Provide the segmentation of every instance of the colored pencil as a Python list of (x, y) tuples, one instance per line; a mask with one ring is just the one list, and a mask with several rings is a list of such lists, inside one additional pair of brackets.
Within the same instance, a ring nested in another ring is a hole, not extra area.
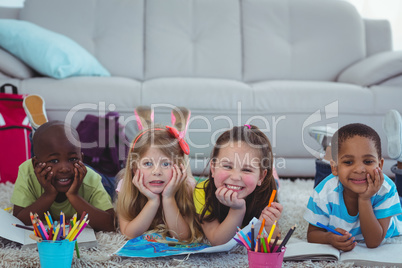
[(245, 245), (238, 239), (234, 237), (233, 239), (239, 244), (243, 246)]
[(30, 235), (29, 233), (29, 237), (34, 240), (40, 243), (41, 241), (42, 243), (42, 238), (38, 237), (31, 233)]
[(27, 226), (16, 224), (12, 224), (13, 226), (23, 229), (31, 231), (34, 231), (34, 227)]
[(58, 224), (56, 228), (56, 232), (55, 230), (53, 237), (53, 241), (56, 241), (58, 237), (60, 229), (60, 225)]
[(267, 253), (267, 248), (266, 243), (264, 237), (261, 237), (260, 241), (261, 239), (262, 248), (263, 246), (263, 251), (261, 252)]
[(76, 240), (75, 243), (75, 248), (77, 256), (77, 258), (80, 258), (80, 255), (78, 246), (78, 242)]
[(273, 252), (274, 252), (275, 247), (279, 239), (279, 233), (278, 233), (272, 245), (271, 246), (270, 251)]
[(85, 216), (82, 221), (83, 222), (79, 221), (78, 223), (80, 224), (77, 224), (78, 226), (74, 233), (73, 234), (71, 238), (70, 236), (70, 241), (71, 241), (75, 240), (78, 235), (78, 234), (83, 227), (86, 221), (87, 221), (88, 215), (85, 215)]
[(59, 231), (57, 235), (56, 241), (60, 240), (61, 235), (62, 237), (62, 232), (64, 228), (64, 224), (63, 224), (59, 226), (61, 227), (60, 228)]
[(36, 224), (35, 226), (33, 219), (34, 221), (34, 216), (32, 212), (30, 212), (30, 216), (32, 224), (34, 228), (34, 232), (36, 236), (40, 236), (39, 230), (36, 228)]
[(46, 239), (46, 236), (43, 230), (40, 225), (37, 221), (39, 220), (37, 219), (35, 219), (35, 224), (36, 224), (38, 229), (40, 233), (40, 235), (42, 239)]
[(47, 213), (44, 212), (45, 219), (47, 224), (49, 228), (51, 228), (51, 224), (49, 219)]
[(271, 228), (270, 233), (269, 233), (267, 241), (268, 241), (268, 245), (269, 245), (269, 241), (270, 242), (276, 226), (277, 221), (275, 221)]
[(62, 210), (60, 213), (60, 217), (59, 219), (60, 227), (63, 223), (63, 219), (62, 212), (63, 214)]
[(53, 238), (53, 229), (51, 226), (48, 231), (49, 236), (49, 240), (52, 240)]
[(286, 246), (287, 243), (293, 233), (296, 228), (296, 224), (295, 226), (291, 227), (285, 237), (282, 242), (278, 248), (276, 252), (280, 252), (282, 248), (282, 247)]
[(259, 239), (257, 238), (255, 242), (255, 247), (254, 251), (257, 252), (258, 252), (259, 246)]
[(62, 235), (63, 237), (66, 236), (66, 232), (65, 227), (66, 227), (65, 218), (65, 214), (62, 212), (61, 211), (62, 215), (62, 219), (63, 227), (63, 231)]
[(249, 251), (250, 249), (250, 248), (246, 240), (244, 240), (244, 239), (241, 234), (240, 235), (237, 231), (236, 234), (238, 235), (239, 239)]
[(76, 223), (77, 218), (77, 214), (76, 212), (73, 216), (73, 225), (77, 224)]
[(84, 212), (82, 213), (79, 221), (82, 222), (86, 214), (86, 211), (82, 211)]
[(39, 219), (37, 219), (40, 227), (40, 230), (41, 228), (44, 234), (45, 239), (48, 240), (49, 240), (49, 236), (46, 230), (46, 229), (43, 224), (41, 220)]
[(66, 238), (64, 239), (69, 239), (71, 242), (70, 238), (73, 234), (75, 230), (76, 228), (77, 230), (78, 224), (76, 224), (76, 225), (71, 228), (71, 226)]
[(49, 211), (47, 211), (48, 217), (51, 225), (53, 226), (54, 223), (51, 215)]
[(238, 232), (239, 234), (240, 232), (240, 234), (244, 239), (247, 243), (250, 248), (251, 246), (251, 242), (248, 236), (244, 234), (240, 228), (238, 227), (237, 226)]
[[(276, 190), (273, 190), (270, 197), (269, 202), (267, 207), (270, 207), (272, 202), (273, 202), (274, 199), (276, 194)], [(263, 219), (261, 225), (259, 232), (259, 235), (261, 235), (264, 227), (265, 225), (265, 219)]]
[(255, 247), (254, 234), (254, 225), (252, 222), (251, 229), (251, 249), (253, 252)]
[(77, 239), (80, 234), (88, 224), (89, 222), (89, 221), (88, 219), (80, 229), (76, 236), (75, 235), (74, 240)]
[(344, 235), (339, 232), (327, 226), (326, 226), (323, 224), (319, 222), (317, 222), (317, 225), (322, 228), (328, 231), (338, 235), (342, 236)]

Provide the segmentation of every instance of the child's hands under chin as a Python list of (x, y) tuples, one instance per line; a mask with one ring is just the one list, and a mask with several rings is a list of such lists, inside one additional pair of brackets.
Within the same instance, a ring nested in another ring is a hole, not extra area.
[(384, 176), (382, 170), (379, 167), (375, 168), (373, 172), (374, 173), (374, 177), (373, 179), (369, 173), (367, 173), (367, 179), (368, 185), (367, 190), (363, 193), (359, 195), (359, 198), (366, 199), (366, 200), (371, 198), (373, 195), (379, 191), (384, 181)]
[(144, 175), (137, 169), (132, 180), (132, 182), (138, 189), (141, 193), (145, 195), (148, 199), (149, 200), (159, 201), (159, 195), (152, 192), (144, 185)]
[(217, 189), (215, 193), (218, 200), (218, 201), (224, 205), (234, 209), (240, 209), (245, 207), (246, 203), (244, 199), (239, 199), (238, 197), (238, 193), (233, 191), (234, 190), (230, 190), (223, 186), (222, 186)]
[(171, 179), (165, 187), (162, 193), (162, 197), (165, 198), (170, 198), (174, 197), (180, 186), (186, 179), (187, 177), (187, 171), (186, 173), (184, 167), (181, 163), (180, 168), (175, 164), (173, 167), (173, 174)]
[(265, 207), (262, 212), (259, 219), (261, 222), (264, 218), (265, 220), (265, 226), (271, 228), (271, 227), (274, 223), (274, 222), (279, 220), (281, 216), (282, 210), (283, 212), (283, 207), (280, 203), (274, 202), (272, 202), (270, 207)]
[(78, 191), (82, 184), (84, 177), (86, 176), (87, 170), (85, 166), (82, 161), (77, 161), (79, 162), (74, 163), (74, 180), (68, 191), (67, 190), (66, 195), (77, 195), (78, 193)]
[(53, 173), (51, 170), (52, 168), (44, 163), (39, 163), (34, 167), (34, 171), (37, 178), (40, 184), (44, 189), (44, 192), (51, 195), (57, 195), (58, 193), (57, 191), (52, 184)]

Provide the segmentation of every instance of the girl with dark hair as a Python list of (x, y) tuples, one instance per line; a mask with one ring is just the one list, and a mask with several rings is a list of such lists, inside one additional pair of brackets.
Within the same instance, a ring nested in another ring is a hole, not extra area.
[[(265, 227), (268, 233), (273, 225), (280, 218), (283, 207), (275, 200), (268, 208), (269, 199), (273, 190), (277, 188), (272, 172), (273, 166), (273, 155), (270, 142), (266, 135), (254, 126), (247, 125), (239, 127), (235, 127), (225, 132), (218, 138), (211, 154), (209, 179), (198, 184), (194, 192), (194, 202), (204, 234), (212, 245), (218, 245), (226, 243), (235, 235), (238, 226), (246, 226), (254, 216), (261, 220), (265, 219)], [(280, 232), (279, 228), (275, 228), (274, 237)]]

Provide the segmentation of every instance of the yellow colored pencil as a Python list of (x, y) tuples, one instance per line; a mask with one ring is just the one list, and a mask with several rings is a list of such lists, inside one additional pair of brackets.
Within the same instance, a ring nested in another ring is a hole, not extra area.
[(76, 225), (75, 225), (70, 229), (66, 238), (64, 239), (70, 239), (70, 238), (73, 234), (76, 229), (77, 229), (78, 225), (77, 223)]
[(58, 224), (56, 228), (56, 230), (53, 236), (53, 241), (56, 241), (58, 234), (60, 230), (60, 224)]
[[(77, 235), (78, 233), (81, 229), (86, 221), (88, 217), (88, 214), (87, 214), (82, 221), (81, 223), (79, 220), (80, 223), (78, 227), (78, 229), (77, 227), (73, 234), (69, 239), (71, 241), (73, 241)], [(74, 225), (76, 226), (79, 224)]]
[(49, 228), (52, 228), (52, 226), (48, 217), (47, 213), (44, 212), (45, 219), (47, 223)]
[(73, 225), (76, 225), (77, 215), (77, 214), (76, 212), (73, 216)]
[(271, 228), (270, 232), (268, 236), (268, 240), (267, 238), (268, 244), (270, 242), (276, 226), (277, 221), (275, 221)]

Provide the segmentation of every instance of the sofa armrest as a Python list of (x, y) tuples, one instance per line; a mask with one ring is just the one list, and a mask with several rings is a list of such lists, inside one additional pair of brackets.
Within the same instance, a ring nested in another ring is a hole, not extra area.
[(379, 84), (382, 82), (402, 74), (402, 51), (388, 51), (379, 53), (378, 53), (360, 61), (350, 66), (342, 72), (339, 76), (337, 80), (339, 82), (355, 84), (363, 86), (369, 86)]
[(23, 79), (30, 78), (35, 76), (35, 71), (28, 66), (19, 59), (9, 53), (5, 50), (1, 48), (0, 49), (0, 72), (1, 72), (10, 77), (14, 78)]

